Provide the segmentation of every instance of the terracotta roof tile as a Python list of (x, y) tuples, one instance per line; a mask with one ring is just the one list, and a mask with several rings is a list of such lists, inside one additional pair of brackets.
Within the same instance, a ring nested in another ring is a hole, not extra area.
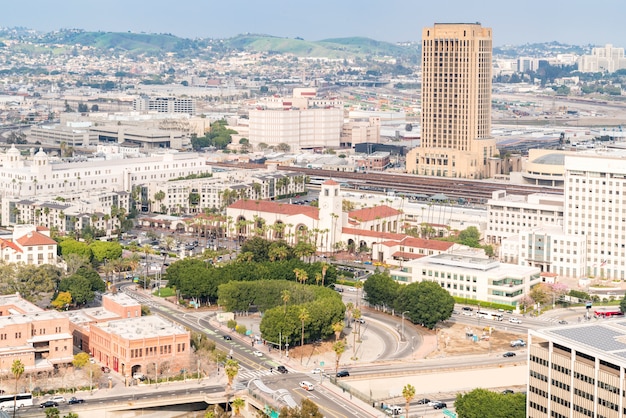
[(323, 185), (327, 185), (334, 186), (339, 185), (339, 183), (331, 179), (326, 180), (323, 184)]
[(362, 237), (373, 237), (388, 240), (392, 240), (399, 241), (403, 239), (406, 235), (387, 232), (372, 231), (368, 230), (363, 230), (356, 228), (350, 228), (345, 227), (341, 230), (345, 234), (351, 234)]
[(350, 219), (354, 219), (363, 222), (372, 221), (378, 219), (382, 219), (394, 216), (396, 216), (402, 212), (385, 205), (375, 206), (377, 207), (358, 209), (359, 210), (350, 211), (348, 215)]
[(311, 206), (287, 204), (261, 200), (240, 200), (227, 207), (230, 209), (238, 209), (278, 214), (288, 216), (303, 215), (318, 220), (319, 218), (319, 209)]
[(0, 247), (3, 249), (10, 248), (17, 252), (23, 252), (21, 248), (19, 248), (16, 244), (11, 241), (0, 239)]
[(441, 251), (446, 251), (453, 247), (456, 243), (443, 241), (418, 238), (410, 236), (407, 236), (402, 240), (401, 245), (408, 247), (420, 248), (436, 250)]
[(23, 247), (31, 246), (50, 245), (55, 245), (58, 243), (51, 238), (41, 233), (37, 232), (33, 232), (25, 235), (17, 239), (17, 243)]
[(397, 251), (392, 254), (392, 257), (396, 258), (411, 259), (418, 259), (426, 256), (426, 255), (414, 253)]

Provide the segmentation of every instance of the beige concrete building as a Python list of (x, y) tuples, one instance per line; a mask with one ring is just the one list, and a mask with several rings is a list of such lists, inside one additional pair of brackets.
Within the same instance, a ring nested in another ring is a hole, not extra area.
[(479, 24), (437, 24), (422, 30), (422, 98), (421, 145), (407, 154), (407, 171), (414, 174), (447, 177), (472, 178), (485, 178), (488, 174), (488, 158), (498, 153), (495, 139), (491, 138), (491, 85), (492, 57), (492, 32), (490, 28), (484, 28)]
[(529, 330), (527, 403), (526, 416), (532, 418), (622, 417), (626, 412), (626, 397), (620, 395), (626, 391), (626, 321), (622, 319), (604, 319), (590, 323), (570, 325), (538, 330)]

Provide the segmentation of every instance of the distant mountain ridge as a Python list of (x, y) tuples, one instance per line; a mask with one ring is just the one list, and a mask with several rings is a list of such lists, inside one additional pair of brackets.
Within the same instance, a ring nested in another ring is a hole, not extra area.
[(168, 34), (154, 34), (123, 32), (91, 32), (75, 29), (67, 29), (53, 32), (41, 33), (22, 28), (7, 29), (3, 27), (0, 31), (0, 39), (16, 39), (27, 40), (35, 44), (48, 45), (64, 45), (71, 46), (80, 45), (101, 50), (112, 50), (151, 54), (176, 52), (185, 54), (210, 50), (220, 51), (231, 50), (288, 54), (305, 57), (347, 58), (357, 56), (391, 56), (400, 57), (417, 55), (417, 49), (362, 37), (339, 38), (316, 41), (309, 41), (299, 38), (287, 38), (258, 34), (245, 34), (225, 39), (187, 39)]

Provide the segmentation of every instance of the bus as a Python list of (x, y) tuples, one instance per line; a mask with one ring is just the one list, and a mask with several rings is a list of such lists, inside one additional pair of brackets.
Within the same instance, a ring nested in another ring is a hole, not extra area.
[(609, 318), (619, 316), (623, 316), (624, 314), (625, 313), (621, 312), (619, 308), (601, 308), (594, 311), (594, 316), (597, 318)]
[(479, 318), (492, 319), (490, 320), (502, 321), (504, 316), (500, 313), (486, 311), (482, 310), (478, 310), (480, 311), (477, 311), (476, 316)]
[(6, 394), (0, 395), (0, 409), (8, 408), (12, 408), (14, 404), (16, 397), (16, 407), (33, 406), (33, 398), (32, 393), (22, 393), (17, 395), (17, 399), (15, 394)]

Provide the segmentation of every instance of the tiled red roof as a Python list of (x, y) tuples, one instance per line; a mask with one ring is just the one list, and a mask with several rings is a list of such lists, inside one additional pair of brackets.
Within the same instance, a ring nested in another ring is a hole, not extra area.
[(421, 254), (406, 252), (397, 251), (392, 254), (392, 257), (396, 258), (411, 259), (418, 259), (426, 256), (422, 254)]
[(401, 241), (400, 245), (407, 247), (420, 248), (436, 250), (441, 251), (447, 251), (456, 244), (452, 242), (425, 239), (408, 236)]
[(40, 225), (39, 225), (37, 226), (36, 227), (36, 231), (40, 232), (45, 231), (50, 231), (50, 229), (48, 227)]
[(378, 219), (382, 219), (394, 216), (396, 216), (402, 212), (385, 205), (380, 206), (370, 208), (366, 208), (355, 210), (349, 213), (349, 218), (362, 222), (372, 221)]
[(334, 186), (339, 185), (339, 183), (331, 179), (326, 180), (323, 184), (323, 185), (327, 185)]
[(37, 232), (31, 232), (21, 237), (16, 240), (22, 247), (32, 246), (49, 245), (57, 245), (56, 241), (49, 237), (41, 233)]
[(351, 234), (362, 237), (373, 237), (388, 240), (392, 240), (399, 241), (403, 239), (406, 235), (387, 232), (383, 232), (367, 230), (363, 230), (356, 228), (349, 228), (345, 227), (342, 229), (342, 233), (347, 234)]
[(20, 248), (11, 241), (0, 239), (0, 248), (4, 249), (9, 248), (10, 248), (17, 252), (22, 252), (22, 249)]
[(319, 218), (319, 209), (315, 207), (300, 205), (287, 204), (261, 200), (240, 200), (227, 207), (230, 209), (238, 209), (278, 214), (288, 216), (303, 215), (318, 220)]

